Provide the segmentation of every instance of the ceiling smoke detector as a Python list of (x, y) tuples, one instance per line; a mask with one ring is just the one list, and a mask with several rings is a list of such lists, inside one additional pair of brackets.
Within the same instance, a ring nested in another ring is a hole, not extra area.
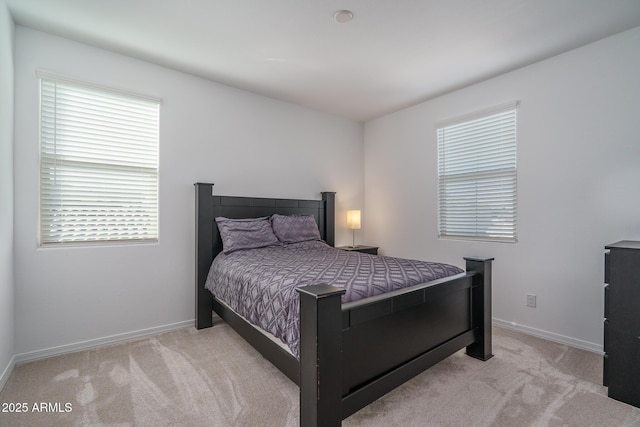
[(353, 14), (351, 11), (347, 10), (339, 10), (334, 13), (334, 21), (337, 23), (346, 23), (352, 20), (353, 18)]

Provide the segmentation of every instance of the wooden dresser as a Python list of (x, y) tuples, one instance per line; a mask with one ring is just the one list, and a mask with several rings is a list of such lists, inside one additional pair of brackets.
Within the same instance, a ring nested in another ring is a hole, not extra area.
[(604, 355), (603, 384), (608, 387), (608, 396), (615, 399), (635, 406), (640, 408), (640, 241), (621, 241), (605, 246), (605, 276), (604, 301)]

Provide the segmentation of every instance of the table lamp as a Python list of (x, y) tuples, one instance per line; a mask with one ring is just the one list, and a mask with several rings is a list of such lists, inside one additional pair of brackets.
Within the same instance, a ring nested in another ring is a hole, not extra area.
[(353, 230), (353, 243), (352, 247), (355, 247), (355, 230), (361, 228), (361, 214), (360, 210), (347, 210), (347, 228)]

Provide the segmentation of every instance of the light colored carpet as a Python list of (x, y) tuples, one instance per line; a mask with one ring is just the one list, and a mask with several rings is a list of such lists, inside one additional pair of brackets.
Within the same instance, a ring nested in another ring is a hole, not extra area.
[[(0, 404), (27, 403), (27, 413), (0, 412), (0, 426), (298, 426), (298, 388), (219, 320), (213, 328), (200, 331), (188, 328), (126, 343), (64, 355), (17, 365), (0, 395)], [(345, 420), (346, 426), (640, 426), (640, 409), (609, 399), (600, 383), (602, 363), (599, 355), (494, 327), (494, 358), (486, 362), (478, 361), (459, 352)], [(37, 412), (42, 401), (51, 412)]]

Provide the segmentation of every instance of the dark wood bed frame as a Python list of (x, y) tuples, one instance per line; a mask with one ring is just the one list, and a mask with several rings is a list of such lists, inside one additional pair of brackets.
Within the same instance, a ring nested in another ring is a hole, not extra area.
[(213, 196), (213, 184), (196, 183), (196, 329), (211, 327), (213, 310), (264, 356), (300, 387), (300, 422), (302, 426), (340, 426), (342, 420), (438, 362), (465, 347), (467, 355), (485, 361), (492, 357), (491, 314), (491, 258), (465, 257), (467, 272), (401, 290), (348, 303), (341, 304), (342, 289), (324, 284), (320, 284), (299, 288), (300, 306), (300, 355), (299, 360), (215, 298), (204, 286), (213, 258), (223, 249), (214, 217), (243, 218), (267, 216), (273, 214), (312, 214), (316, 218), (322, 238), (334, 247), (335, 215), (335, 193), (323, 192), (321, 200), (274, 199), (220, 196)]

